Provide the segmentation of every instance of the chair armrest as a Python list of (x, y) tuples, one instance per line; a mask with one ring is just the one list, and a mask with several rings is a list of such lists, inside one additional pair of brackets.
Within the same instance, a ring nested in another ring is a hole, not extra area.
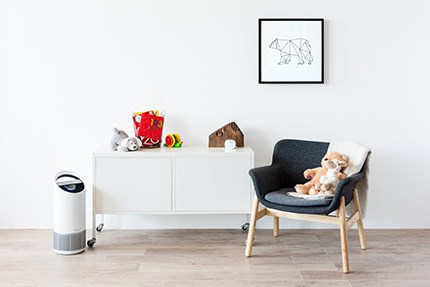
[(345, 178), (346, 179), (341, 180), (338, 185), (336, 191), (336, 198), (337, 196), (340, 200), (340, 197), (342, 194), (345, 198), (346, 204), (350, 204), (349, 203), (352, 199), (352, 195), (355, 188), (358, 182), (363, 178), (364, 174), (363, 172), (359, 172), (359, 173), (353, 175)]
[(268, 193), (282, 188), (282, 170), (280, 166), (274, 165), (269, 165), (271, 166), (266, 166), (254, 168), (248, 171), (252, 179), (256, 193), (259, 199), (262, 199)]

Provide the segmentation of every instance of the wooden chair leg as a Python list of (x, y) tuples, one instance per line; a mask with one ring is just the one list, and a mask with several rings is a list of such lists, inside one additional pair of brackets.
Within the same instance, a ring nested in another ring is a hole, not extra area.
[(257, 218), (256, 219), (259, 205), (259, 201), (256, 195), (254, 195), (254, 199), (253, 203), (251, 216), (246, 245), (245, 255), (246, 257), (250, 257), (251, 255), (254, 236)]
[(362, 216), (358, 194), (357, 190), (354, 190), (353, 195), (353, 200), (356, 211), (358, 211), (359, 217), (358, 221), (357, 222), (359, 237), (360, 241), (361, 249), (364, 250), (367, 248), (366, 238), (365, 235), (364, 226), (362, 218)]
[(274, 223), (273, 236), (278, 237), (279, 235), (279, 217), (275, 216), (273, 217)]
[(342, 195), (339, 209), (340, 229), (341, 244), (342, 260), (342, 268), (344, 273), (349, 273), (349, 261), (348, 256), (347, 235), (346, 219), (345, 204), (345, 199)]

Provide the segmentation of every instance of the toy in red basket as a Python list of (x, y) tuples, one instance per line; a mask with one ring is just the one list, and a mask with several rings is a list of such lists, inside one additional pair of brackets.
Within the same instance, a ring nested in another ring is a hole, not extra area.
[(136, 112), (132, 114), (136, 138), (137, 136), (142, 141), (143, 147), (159, 147), (161, 142), (163, 126), (164, 126), (164, 113), (159, 114), (158, 110), (150, 110), (152, 111), (140, 112)]
[(163, 145), (171, 148), (173, 147), (178, 148), (180, 148), (182, 145), (183, 141), (181, 141), (181, 139), (179, 135), (175, 133), (176, 134), (168, 134), (165, 139), (165, 144)]

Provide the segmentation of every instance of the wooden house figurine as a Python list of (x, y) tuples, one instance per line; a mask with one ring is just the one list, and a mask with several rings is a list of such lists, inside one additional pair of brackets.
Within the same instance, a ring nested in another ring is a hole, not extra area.
[(209, 147), (224, 147), (224, 144), (226, 140), (235, 140), (236, 142), (236, 146), (239, 147), (244, 147), (244, 136), (242, 132), (238, 126), (235, 122), (231, 122), (231, 123), (225, 125), (209, 135)]

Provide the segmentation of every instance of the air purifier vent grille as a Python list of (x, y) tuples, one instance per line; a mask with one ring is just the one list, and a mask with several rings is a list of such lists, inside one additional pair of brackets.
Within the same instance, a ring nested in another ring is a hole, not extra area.
[(65, 234), (61, 234), (54, 232), (53, 241), (54, 251), (61, 254), (73, 254), (81, 252), (85, 249), (86, 245), (86, 231), (84, 230), (77, 233)]

